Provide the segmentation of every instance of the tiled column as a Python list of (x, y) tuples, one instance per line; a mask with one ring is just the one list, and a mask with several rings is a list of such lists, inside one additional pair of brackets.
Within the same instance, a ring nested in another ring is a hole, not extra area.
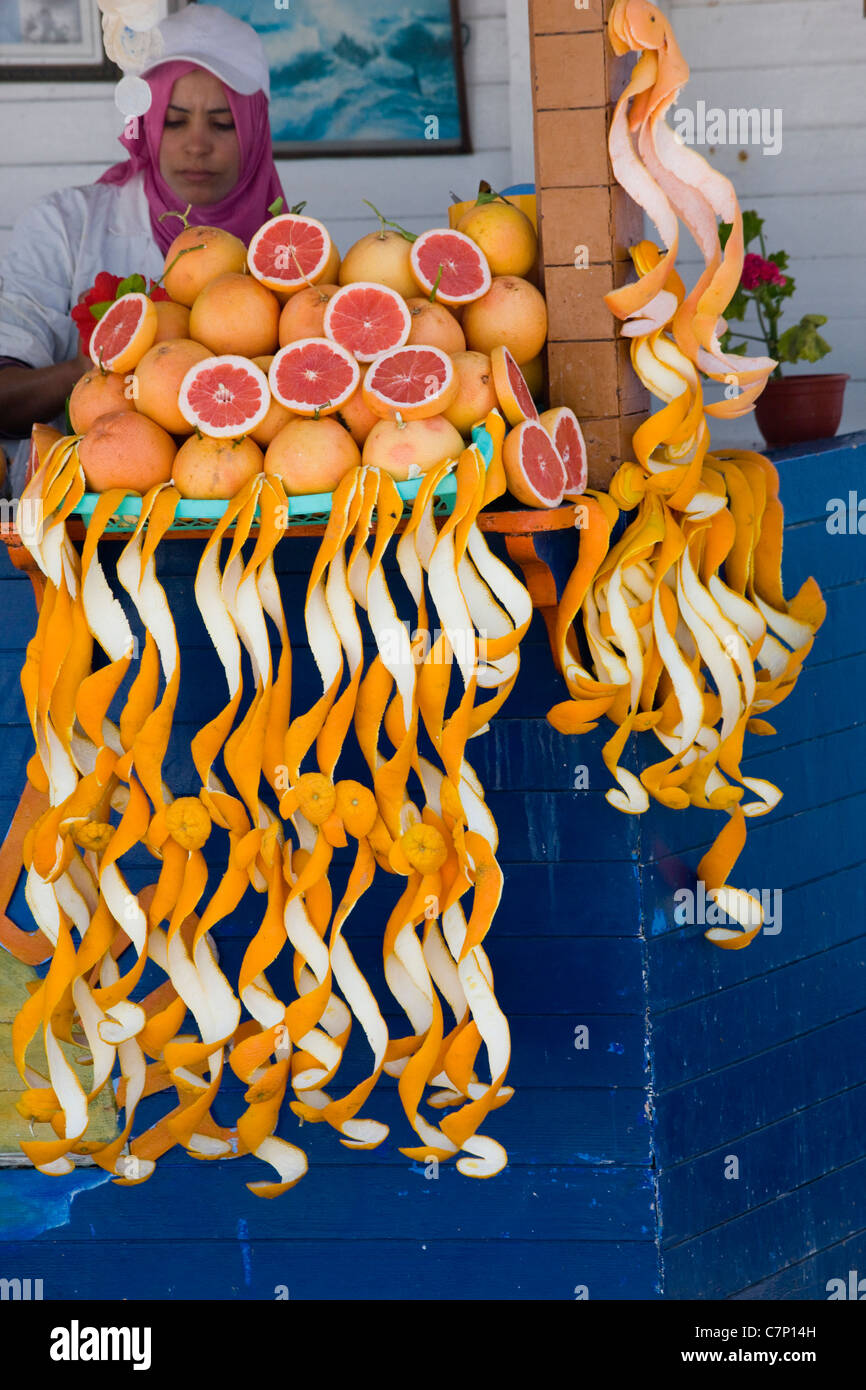
[(629, 455), (632, 433), (648, 412), (648, 396), (631, 368), (626, 340), (619, 340), (619, 323), (604, 305), (603, 295), (629, 277), (628, 247), (642, 238), (642, 211), (615, 185), (607, 153), (607, 135), (613, 105), (627, 80), (633, 57), (616, 58), (610, 49), (605, 24), (612, 0), (587, 0), (586, 8), (577, 8), (574, 0), (529, 0), (536, 173), (540, 238), (540, 278), (549, 310), (548, 374), (551, 404), (570, 406), (579, 417), (587, 443), (591, 486), (605, 486), (620, 463)]

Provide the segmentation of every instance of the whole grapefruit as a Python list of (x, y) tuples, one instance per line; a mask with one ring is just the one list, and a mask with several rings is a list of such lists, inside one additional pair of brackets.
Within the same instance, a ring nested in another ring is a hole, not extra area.
[(190, 314), (190, 336), (212, 350), (215, 354), (253, 357), (272, 353), (277, 349), (280, 305), (276, 295), (252, 276), (233, 272), (228, 272), (219, 276), (204, 287), (193, 303)]
[(110, 488), (123, 487), (142, 494), (156, 484), (170, 481), (176, 446), (170, 434), (149, 418), (134, 411), (125, 410), (100, 416), (79, 443), (79, 456), (88, 489), (94, 492), (103, 492)]
[(217, 439), (193, 435), (182, 444), (175, 457), (172, 472), (172, 479), (182, 496), (189, 499), (214, 500), (230, 498), (263, 469), (264, 457), (262, 450), (250, 437), (239, 440)]
[(292, 419), (275, 437), (265, 453), (264, 473), (280, 476), (288, 496), (297, 496), (332, 492), (346, 472), (360, 463), (361, 455), (357, 445), (347, 430), (333, 417)]

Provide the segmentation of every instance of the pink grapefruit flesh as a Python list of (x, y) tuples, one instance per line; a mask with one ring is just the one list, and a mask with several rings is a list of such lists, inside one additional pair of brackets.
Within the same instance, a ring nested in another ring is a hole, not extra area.
[(404, 345), (411, 330), (411, 316), (405, 300), (393, 290), (373, 282), (355, 282), (341, 288), (329, 301), (325, 309), (323, 322), (325, 335), (353, 354), (359, 361), (370, 362), (382, 352)]
[(563, 496), (566, 480), (565, 467), (551, 439), (540, 423), (527, 419), (507, 433), (503, 448), (503, 460), (509, 490), (515, 498), (526, 506), (551, 508), (559, 505)]
[(326, 338), (306, 338), (286, 345), (275, 355), (269, 370), (270, 387), (274, 397), (284, 406), (301, 416), (325, 416), (335, 412), (348, 400), (359, 384), (361, 374), (356, 358), (344, 347)]
[(363, 395), (370, 409), (384, 418), (405, 420), (427, 418), (440, 413), (449, 406), (457, 392), (458, 382), (451, 358), (443, 350), (430, 346), (413, 345), (398, 348), (382, 354), (372, 362), (364, 378)]
[(516, 425), (527, 419), (538, 420), (538, 412), (526, 381), (517, 363), (508, 349), (500, 344), (491, 354), (491, 363), (497, 399), (510, 425)]
[(254, 235), (250, 243), (247, 260), (251, 273), (269, 288), (291, 292), (302, 289), (322, 275), (327, 265), (332, 245), (330, 236), (323, 224), (315, 219), (290, 213), (280, 215), (265, 223)]
[(430, 293), (435, 289), (437, 298), (445, 304), (465, 304), (482, 296), (491, 286), (491, 273), (485, 255), (478, 245), (463, 233), (449, 229), (432, 229), (420, 235), (412, 245), (410, 260), (412, 271), (420, 286)]
[(182, 416), (203, 434), (213, 438), (238, 438), (248, 434), (262, 423), (272, 403), (267, 379), (263, 371), (248, 359), (236, 356), (209, 357), (189, 369), (180, 386), (178, 404)]
[(566, 476), (565, 495), (582, 494), (586, 489), (588, 469), (586, 446), (578, 420), (573, 411), (567, 407), (557, 407), (544, 412), (539, 418), (540, 423), (549, 435), (564, 465)]
[(90, 355), (94, 363), (109, 371), (121, 373), (132, 371), (154, 342), (159, 322), (155, 305), (149, 297), (140, 293), (129, 293), (114, 302), (105, 313), (95, 328), (90, 341)]

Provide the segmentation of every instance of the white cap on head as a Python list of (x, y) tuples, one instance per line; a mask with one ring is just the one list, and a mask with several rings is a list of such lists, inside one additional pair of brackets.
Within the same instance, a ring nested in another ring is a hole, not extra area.
[(194, 63), (211, 72), (225, 84), (241, 94), (249, 95), (261, 89), (270, 98), (269, 70), (261, 38), (251, 26), (214, 5), (192, 4), (165, 19), (158, 25), (164, 41), (164, 50), (158, 61), (150, 64), (142, 71), (144, 75), (166, 62), (183, 59)]

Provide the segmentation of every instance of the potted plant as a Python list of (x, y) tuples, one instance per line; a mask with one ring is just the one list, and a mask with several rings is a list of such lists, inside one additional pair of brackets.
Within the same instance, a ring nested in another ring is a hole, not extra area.
[[(834, 436), (840, 423), (847, 374), (818, 373), (783, 376), (782, 363), (818, 362), (832, 350), (818, 331), (827, 321), (825, 315), (805, 314), (798, 323), (780, 332), (780, 323), (785, 302), (795, 293), (794, 279), (787, 273), (789, 256), (783, 250), (767, 255), (763, 231), (764, 221), (753, 209), (743, 213), (744, 242), (746, 251), (741, 281), (725, 313), (726, 321), (743, 321), (753, 303), (761, 337), (736, 332), (744, 341), (733, 344), (734, 331), (729, 328), (721, 340), (724, 351), (742, 354), (749, 353), (749, 343), (763, 343), (767, 353), (778, 364), (756, 404), (756, 419), (767, 445), (783, 445)], [(721, 224), (720, 235), (723, 248), (731, 232), (731, 224)], [(762, 254), (747, 250), (757, 238)]]

